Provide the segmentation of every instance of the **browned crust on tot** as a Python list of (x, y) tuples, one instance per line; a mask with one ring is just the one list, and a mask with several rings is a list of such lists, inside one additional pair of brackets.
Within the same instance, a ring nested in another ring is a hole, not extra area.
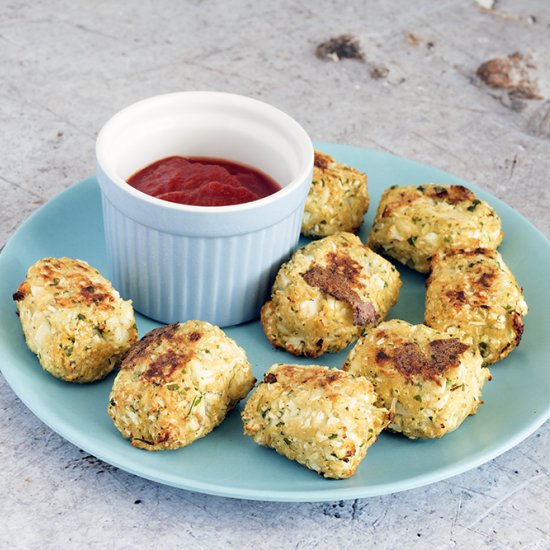
[(467, 302), (466, 296), (464, 290), (453, 290), (446, 291), (446, 295), (449, 299), (452, 305), (458, 308)]
[(322, 170), (323, 170), (327, 169), (330, 163), (334, 162), (333, 158), (327, 155), (317, 151), (315, 151), (314, 154), (314, 166)]
[(361, 287), (360, 274), (361, 274), (362, 266), (356, 261), (349, 256), (345, 255), (341, 255), (331, 252), (328, 256), (329, 260), (327, 268), (331, 271), (339, 274), (346, 278), (350, 286), (357, 287)]
[(140, 443), (144, 443), (147, 445), (153, 446), (161, 444), (167, 442), (171, 437), (171, 432), (167, 429), (160, 431), (158, 435), (153, 441), (149, 441), (141, 438), (131, 437), (131, 444), (136, 447), (141, 447)]
[[(114, 299), (111, 294), (107, 292), (105, 288), (101, 285), (94, 283), (80, 288), (80, 295), (84, 298), (84, 302), (90, 304), (92, 303), (97, 305), (101, 302), (114, 302)], [(58, 297), (56, 297), (56, 302), (58, 302)]]
[(263, 382), (268, 384), (275, 383), (277, 382), (277, 378), (275, 374), (271, 373), (268, 373), (264, 375)]
[(357, 286), (357, 277), (360, 271), (354, 266), (358, 265), (353, 259), (342, 256), (338, 257), (335, 254), (328, 267), (314, 266), (302, 275), (308, 285), (318, 288), (338, 300), (346, 302), (352, 307), (353, 315), (353, 325), (360, 326), (377, 322), (379, 317), (372, 303), (363, 301), (352, 287)]
[(467, 256), (465, 257), (471, 256), (482, 255), (490, 257), (494, 257), (496, 250), (480, 247), (477, 248), (469, 249), (459, 249), (461, 248), (453, 249), (446, 249), (443, 254), (444, 257), (449, 257), (458, 255)]
[(425, 355), (417, 344), (411, 342), (403, 344), (395, 348), (392, 359), (396, 370), (408, 378), (419, 375), (425, 379), (436, 380), (448, 370), (457, 366), (460, 360), (459, 356), (469, 347), (455, 338), (435, 340), (429, 343), (428, 348), (429, 356)]
[(439, 339), (431, 341), (428, 346), (432, 363), (437, 370), (441, 367), (445, 370), (446, 366), (455, 367), (459, 362), (459, 356), (467, 350), (468, 346), (455, 338), (448, 339)]
[[(312, 384), (314, 387), (326, 390), (337, 380), (350, 376), (343, 371), (335, 369), (329, 369), (325, 367), (306, 367), (294, 365), (283, 364), (278, 366), (276, 373), (269, 373), (265, 376), (274, 375), (277, 382), (281, 382), (281, 378), (283, 379), (282, 383), (283, 387), (291, 387), (298, 383), (303, 384)], [(326, 394), (327, 399), (331, 399), (330, 392)]]
[(416, 374), (424, 373), (428, 374), (430, 362), (428, 358), (422, 353), (418, 344), (410, 342), (400, 345), (395, 349), (393, 357), (393, 362), (397, 371), (409, 378)]
[(137, 342), (133, 344), (125, 358), (120, 365), (121, 370), (125, 368), (130, 369), (134, 368), (140, 360), (146, 358), (150, 352), (149, 348), (159, 341), (165, 339), (169, 340), (173, 338), (179, 326), (179, 323), (175, 323), (160, 327), (159, 327), (150, 331)]
[(12, 297), (14, 301), (20, 301), (24, 299), (28, 291), (28, 287), (29, 287), (28, 283), (24, 282), (19, 285), (17, 292), (13, 293)]
[[(81, 261), (65, 258), (44, 258), (34, 266), (36, 276), (42, 285), (54, 289), (54, 298), (56, 306), (63, 308), (71, 308), (81, 304), (93, 307), (98, 310), (111, 311), (115, 308), (115, 299), (110, 288), (108, 282), (89, 278), (98, 274), (97, 270)], [(25, 280), (19, 287), (13, 297), (17, 301), (25, 297), (30, 287)]]
[(437, 186), (433, 187), (428, 187), (425, 192), (426, 195), (434, 199), (444, 200), (451, 204), (456, 204), (463, 201), (472, 201), (475, 199), (475, 195), (467, 188), (461, 185), (452, 185), (448, 187), (441, 187)]
[(524, 324), (522, 318), (520, 314), (514, 311), (513, 315), (512, 324), (515, 334), (514, 343), (516, 347), (520, 344), (522, 337), (524, 329)]
[(418, 189), (411, 189), (399, 190), (396, 198), (392, 192), (393, 187), (386, 190), (383, 194), (380, 202), (383, 203), (389, 195), (391, 197), (388, 201), (382, 213), (382, 218), (390, 216), (395, 210), (406, 207), (419, 200), (421, 196), (421, 194)]
[[(132, 369), (142, 362), (146, 363), (147, 367), (140, 377), (144, 382), (161, 383), (166, 382), (175, 372), (186, 364), (194, 355), (193, 349), (186, 347), (186, 342), (182, 334), (176, 334), (180, 323), (174, 323), (153, 330), (144, 336), (140, 341), (133, 345), (121, 365), (121, 369)], [(147, 360), (154, 352), (159, 343), (169, 341), (174, 347), (161, 353), (153, 360), (147, 364)], [(195, 334), (200, 337), (200, 333), (194, 331), (187, 338), (192, 341), (197, 341), (190, 338)]]
[(180, 367), (187, 363), (194, 355), (192, 351), (181, 352), (177, 352), (173, 350), (168, 350), (152, 362), (151, 362), (146, 371), (145, 370), (141, 376), (141, 378), (146, 381), (157, 382), (163, 382), (169, 379), (172, 374)]
[[(476, 265), (472, 267), (474, 271), (470, 284), (466, 287), (467, 293), (461, 288), (452, 288), (446, 291), (445, 295), (451, 305), (457, 309), (466, 304), (487, 309), (487, 296), (491, 289), (498, 275), (495, 267), (477, 265), (476, 261)], [(454, 250), (450, 250), (445, 253), (446, 257), (454, 256), (459, 254), (466, 257), (483, 256), (490, 259), (494, 259), (496, 253), (492, 250), (479, 248), (474, 250), (462, 250), (458, 251)], [(431, 284), (431, 276), (426, 283), (427, 287)]]
[(376, 354), (375, 359), (376, 363), (383, 363), (391, 359), (391, 358), (383, 349), (379, 349)]
[(484, 289), (490, 288), (497, 274), (492, 271), (488, 272), (485, 272), (481, 274), (481, 275), (474, 284), (474, 288), (479, 285), (480, 286), (486, 288)]

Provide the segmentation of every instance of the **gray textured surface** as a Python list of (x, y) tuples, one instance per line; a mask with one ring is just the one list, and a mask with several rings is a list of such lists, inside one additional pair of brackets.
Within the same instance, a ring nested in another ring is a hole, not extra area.
[[(351, 0), (347, 2), (226, 2), (219, 0), (126, 2), (30, 1), (0, 1), (0, 149), (0, 247), (29, 214), (54, 195), (94, 171), (94, 136), (107, 118), (128, 103), (159, 93), (189, 89), (212, 89), (246, 94), (273, 103), (301, 121), (313, 138), (368, 147), (423, 161), (479, 184), (520, 211), (548, 237), (550, 233), (550, 193), (547, 181), (550, 165), (550, 101), (517, 98), (482, 85), (474, 74), (481, 61), (519, 51), (531, 56), (542, 95), (550, 98), (550, 5), (543, 1), (498, 0), (494, 12), (482, 11), (474, 0), (397, 2)], [(380, 548), (550, 548), (549, 423), (511, 451), (480, 468), (425, 488), (376, 498), (321, 504), (281, 504), (229, 500), (172, 489), (134, 477), (90, 457), (52, 433), (23, 406), (0, 377), (1, 547), (61, 548), (70, 546), (111, 547), (242, 547), (348, 548), (376, 545)], [(335, 63), (314, 57), (317, 43), (344, 32), (356, 34), (364, 47), (366, 63), (348, 60)], [(385, 78), (372, 78), (373, 68), (388, 68)]]

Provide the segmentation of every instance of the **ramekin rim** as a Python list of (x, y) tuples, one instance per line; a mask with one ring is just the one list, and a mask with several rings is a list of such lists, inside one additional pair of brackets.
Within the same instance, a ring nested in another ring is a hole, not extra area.
[[(299, 122), (282, 110), (266, 102), (248, 96), (226, 92), (203, 90), (191, 90), (160, 94), (139, 100), (118, 111), (105, 122), (97, 135), (95, 149), (97, 163), (108, 178), (118, 189), (143, 202), (172, 211), (178, 212), (209, 213), (232, 213), (260, 208), (281, 200), (298, 188), (302, 182), (308, 178), (314, 159), (314, 149), (311, 138)], [(103, 137), (111, 125), (130, 111), (144, 104), (181, 95), (206, 95), (231, 97), (235, 100), (255, 103), (262, 107), (278, 113), (285, 118), (305, 140), (309, 150), (310, 161), (293, 180), (276, 192), (260, 199), (239, 204), (223, 206), (205, 206), (189, 205), (172, 202), (149, 195), (131, 186), (121, 177), (108, 171), (104, 162), (101, 162), (104, 151), (100, 151)]]

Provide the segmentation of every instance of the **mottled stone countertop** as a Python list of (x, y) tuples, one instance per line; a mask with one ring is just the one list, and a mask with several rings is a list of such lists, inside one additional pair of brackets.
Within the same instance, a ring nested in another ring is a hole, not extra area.
[[(94, 171), (94, 141), (99, 128), (117, 110), (141, 98), (176, 90), (211, 89), (245, 94), (268, 101), (297, 118), (314, 139), (367, 147), (425, 162), (474, 182), (515, 208), (550, 237), (550, 3), (539, 0), (385, 1), (380, 0), (237, 2), (210, 0), (122, 2), (71, 0), (40, 1), (6, 0), (0, 3), (0, 202), (0, 246), (4, 245), (24, 219), (52, 197)], [(136, 477), (104, 463), (68, 443), (39, 421), (19, 400), (0, 375), (0, 548), (116, 547), (361, 548), (376, 544), (376, 548), (550, 548), (550, 426), (548, 422), (516, 447), (481, 467), (432, 485), (400, 493), (352, 501), (292, 504), (225, 499), (171, 488)], [(315, 55), (317, 45), (344, 32), (356, 37), (365, 59), (322, 59)], [(504, 82), (501, 74), (485, 74), (495, 84), (513, 86), (506, 89), (488, 87), (475, 73), (482, 62), (517, 53), (507, 61), (516, 65), (516, 81)]]

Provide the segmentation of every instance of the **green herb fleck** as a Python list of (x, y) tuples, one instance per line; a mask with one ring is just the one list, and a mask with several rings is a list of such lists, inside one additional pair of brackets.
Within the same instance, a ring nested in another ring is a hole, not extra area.
[(414, 396), (414, 399), (420, 402), (422, 401), (422, 399), (421, 395), (418, 394)]
[(290, 446), (291, 444), (291, 440), (286, 437), (283, 439), (286, 444)]
[(86, 317), (81, 313), (80, 312), (77, 316), (77, 319), (80, 320), (86, 320)]
[(412, 246), (415, 246), (415, 242), (417, 239), (417, 237), (415, 236), (410, 236), (407, 240), (408, 244)]
[(468, 211), (473, 212), (475, 209), (481, 202), (479, 199), (475, 199), (471, 202), (473, 203), (467, 208)]
[(179, 389), (179, 385), (177, 383), (167, 384), (166, 388), (171, 391), (175, 391)]
[(195, 396), (195, 397), (192, 403), (188, 412), (188, 416), (190, 415), (194, 407), (201, 401), (202, 397), (200, 394), (199, 396)]
[(484, 359), (489, 353), (489, 348), (488, 344), (484, 342), (480, 342), (478, 346), (481, 355)]
[(50, 286), (57, 286), (59, 284), (60, 280), (59, 278), (54, 278), (52, 282), (51, 284), (50, 282)]
[(336, 438), (337, 436), (337, 434), (335, 433), (331, 434), (330, 434), (328, 438), (330, 440), (332, 440)]

